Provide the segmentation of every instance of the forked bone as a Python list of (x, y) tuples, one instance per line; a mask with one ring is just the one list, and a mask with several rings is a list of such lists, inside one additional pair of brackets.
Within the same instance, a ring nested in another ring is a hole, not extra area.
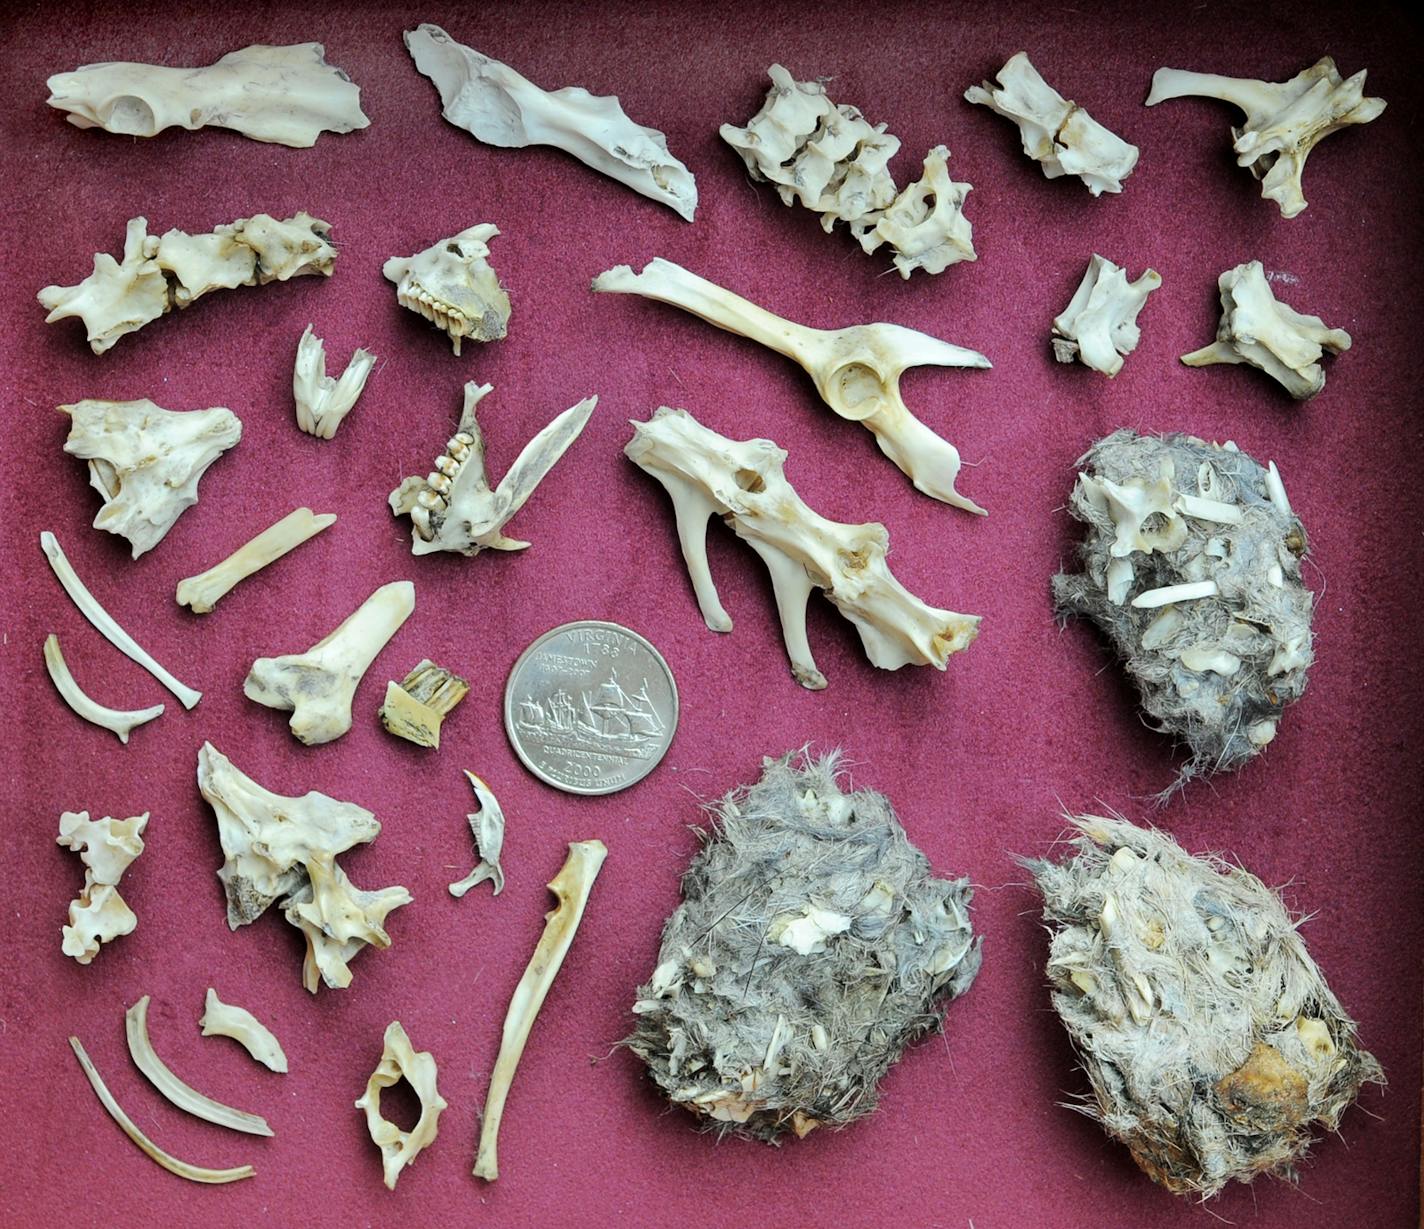
[(584, 428), (599, 400), (592, 395), (561, 413), (531, 439), (494, 489), (490, 489), (485, 462), (485, 439), (477, 421), (476, 406), (494, 387), (470, 382), (464, 385), (464, 404), (456, 434), (446, 442), (444, 453), (436, 458), (432, 472), (424, 478), (408, 477), (390, 494), (389, 503), (394, 515), (409, 515), (412, 522), (412, 555), (422, 555), (439, 551), (455, 551), (472, 557), (484, 549), (523, 550), (530, 543), (508, 538), (501, 532)]
[[(364, 1094), (353, 1104), (364, 1111), (368, 1132), (382, 1154), (384, 1185), (394, 1191), (401, 1171), (436, 1139), (439, 1116), (448, 1105), (438, 1092), (436, 1063), (430, 1051), (415, 1051), (401, 1023), (393, 1020), (385, 1030), (383, 1053), (367, 1084)], [(380, 1114), (381, 1091), (399, 1083), (403, 1078), (419, 1099), (421, 1110), (417, 1123), (407, 1133)]]
[(289, 725), (294, 736), (307, 745), (329, 742), (345, 734), (352, 725), (352, 702), (356, 688), (374, 659), (414, 610), (415, 590), (412, 581), (399, 581), (378, 588), (351, 616), (305, 653), (255, 660), (243, 686), (246, 697), (271, 708), (292, 710)]
[(326, 375), (326, 357), (323, 340), (315, 335), (309, 322), (299, 342), (294, 368), (293, 386), (297, 423), (302, 432), (324, 439), (331, 439), (360, 396), (376, 359), (375, 354), (360, 348), (356, 349), (339, 379)]
[(221, 562), (204, 572), (181, 580), (177, 585), (176, 598), (178, 604), (187, 606), (196, 614), (208, 613), (237, 584), (335, 523), (335, 514), (313, 514), (310, 508), (303, 507), (295, 510), (253, 538)]
[(716, 326), (759, 343), (798, 362), (812, 376), (821, 397), (837, 416), (861, 423), (874, 434), (880, 449), (928, 496), (984, 516), (986, 511), (954, 489), (961, 462), (958, 450), (913, 415), (904, 404), (898, 386), (903, 372), (916, 365), (989, 368), (991, 362), (983, 355), (891, 323), (874, 323), (828, 331), (788, 322), (670, 261), (655, 257), (636, 275), (626, 264), (608, 270), (593, 280), (594, 291), (641, 295), (683, 309)]
[(288, 1073), (288, 1064), (284, 1051), (275, 1036), (246, 1009), (222, 1001), (210, 986), (206, 991), (205, 1010), (199, 1021), (203, 1036), (224, 1036), (238, 1041), (255, 1061), (278, 1073)]
[(604, 844), (597, 839), (571, 843), (565, 864), (548, 886), (558, 904), (547, 914), (545, 928), (524, 973), (511, 998), (504, 1023), (501, 1043), (484, 1108), (473, 1176), (492, 1182), (498, 1178), (497, 1140), (506, 1099), (533, 1024), (569, 950), (581, 920), (591, 889), (608, 852)]
[(927, 664), (943, 670), (950, 655), (967, 647), (977, 637), (979, 618), (930, 607), (905, 589), (887, 568), (888, 534), (883, 524), (841, 524), (819, 516), (802, 501), (781, 471), (787, 454), (768, 439), (735, 442), (704, 427), (684, 410), (661, 407), (647, 423), (634, 422), (634, 436), (625, 449), (627, 457), (662, 483), (672, 499), (682, 550), (703, 617), (713, 631), (729, 631), (733, 624), (720, 602), (708, 565), (705, 538), (708, 519), (717, 514), (760, 555), (769, 570), (793, 676), (807, 689), (823, 689), (827, 682), (815, 664), (807, 637), (806, 604), (817, 586), (858, 629), (869, 661), (884, 669)]
[(491, 881), (493, 886), (492, 894), (496, 896), (503, 890), (504, 876), (500, 863), (505, 825), (502, 809), (497, 799), (483, 780), (466, 769), (465, 774), (475, 793), (480, 810), (467, 816), (480, 861), (465, 878), (449, 885), (451, 895), (460, 898), (483, 881)]
[(133, 729), (158, 717), (166, 710), (162, 703), (140, 710), (124, 711), (111, 709), (97, 703), (82, 690), (74, 679), (63, 657), (57, 636), (50, 633), (44, 644), (44, 658), (49, 675), (59, 693), (71, 710), (83, 719), (113, 732), (126, 745)]

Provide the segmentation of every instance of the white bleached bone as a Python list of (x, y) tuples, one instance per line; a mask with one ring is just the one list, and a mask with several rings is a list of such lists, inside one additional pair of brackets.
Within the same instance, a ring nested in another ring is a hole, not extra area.
[(1119, 193), (1138, 160), (1139, 150), (1094, 120), (1081, 106), (1064, 98), (1043, 80), (1024, 51), (1012, 55), (997, 75), (999, 85), (989, 81), (967, 90), (964, 99), (973, 104), (984, 105), (1018, 125), (1024, 154), (1041, 164), (1046, 179), (1075, 174), (1086, 184), (1095, 197), (1104, 192)]
[(126, 1012), (126, 1035), (129, 1052), (134, 1063), (160, 1093), (175, 1106), (196, 1117), (236, 1131), (269, 1137), (274, 1134), (267, 1122), (260, 1116), (235, 1109), (204, 1095), (184, 1082), (164, 1064), (152, 1047), (147, 1028), (147, 1012), (151, 996), (144, 995)]
[(199, 68), (179, 68), (127, 62), (107, 62), (88, 65), (49, 77), (49, 105), (66, 112), (67, 121), (82, 129), (95, 128), (132, 137), (151, 137), (173, 126), (193, 131), (208, 126), (228, 128), (254, 140), (301, 148), (311, 147), (322, 132), (346, 133), (369, 125), (360, 107), (360, 90), (342, 70), (325, 62), (325, 48), (317, 42), (281, 46), (254, 45), (225, 55), (210, 66)]
[(423, 747), (439, 749), (440, 731), (445, 716), (462, 701), (469, 690), (469, 682), (424, 658), (399, 684), (393, 681), (388, 682), (385, 699), (377, 714), (387, 732)]
[(403, 36), (416, 68), (433, 82), (440, 94), (444, 118), (488, 145), (507, 148), (547, 145), (563, 150), (595, 170), (674, 210), (689, 222), (693, 220), (697, 202), (696, 182), (686, 166), (670, 154), (664, 133), (632, 122), (615, 96), (595, 96), (579, 86), (545, 92), (510, 67), (454, 40), (440, 27), (426, 22)]
[(146, 399), (124, 402), (88, 399), (57, 408), (71, 417), (71, 427), (63, 450), (88, 462), (90, 484), (105, 501), (92, 526), (128, 538), (135, 560), (160, 542), (184, 510), (198, 502), (198, 484), (206, 469), (241, 439), (242, 425), (235, 414), (223, 407), (189, 411), (169, 411)]
[[(394, 1191), (402, 1170), (436, 1139), (440, 1114), (448, 1106), (437, 1089), (437, 1065), (429, 1051), (415, 1051), (401, 1023), (393, 1020), (384, 1032), (382, 1057), (369, 1079), (364, 1093), (353, 1105), (364, 1111), (368, 1133), (382, 1153), (384, 1186)], [(407, 1132), (380, 1114), (381, 1091), (399, 1083), (403, 1078), (420, 1101), (421, 1112), (415, 1125)]]
[(493, 491), (489, 485), (485, 462), (485, 441), (477, 420), (476, 406), (493, 388), (471, 382), (464, 385), (464, 402), (456, 433), (448, 440), (432, 471), (424, 478), (414, 476), (404, 479), (388, 498), (393, 514), (410, 516), (412, 523), (412, 555), (423, 555), (439, 551), (455, 551), (472, 557), (484, 549), (523, 550), (530, 543), (505, 537), (502, 530), (585, 427), (597, 403), (597, 396), (590, 396), (555, 417), (527, 443)]
[(1145, 105), (1191, 96), (1216, 98), (1238, 107), (1246, 116), (1241, 128), (1231, 128), (1238, 165), (1248, 168), (1254, 177), (1262, 181), (1262, 197), (1277, 202), (1283, 217), (1292, 218), (1307, 208), (1301, 180), (1307, 158), (1321, 138), (1348, 125), (1370, 123), (1386, 109), (1384, 99), (1363, 96), (1366, 70), (1343, 80), (1332, 58), (1327, 56), (1282, 84), (1167, 68), (1156, 70)]
[(175, 596), (178, 604), (187, 606), (196, 614), (208, 613), (236, 585), (335, 523), (335, 514), (314, 514), (310, 508), (302, 507), (293, 511), (257, 535), (222, 561), (206, 571), (184, 579), (178, 583)]
[(501, 1044), (485, 1102), (473, 1175), (490, 1182), (498, 1178), (497, 1141), (505, 1103), (533, 1024), (573, 942), (594, 882), (607, 855), (606, 846), (597, 839), (570, 843), (565, 865), (547, 886), (556, 899), (556, 907), (546, 915), (545, 928), (510, 1001), (503, 1026)]
[(117, 736), (122, 744), (126, 744), (133, 729), (160, 716), (166, 710), (162, 703), (140, 710), (114, 710), (99, 704), (86, 694), (74, 679), (63, 657), (57, 636), (50, 633), (44, 643), (44, 657), (48, 673), (58, 692), (72, 711), (85, 720), (109, 730)]
[(1095, 253), (1067, 309), (1053, 320), (1053, 347), (1055, 358), (1061, 362), (1071, 362), (1076, 358), (1087, 366), (1112, 377), (1121, 369), (1124, 357), (1135, 349), (1140, 338), (1137, 317), (1151, 292), (1160, 287), (1163, 279), (1150, 267), (1135, 281), (1129, 282), (1125, 269)]
[(326, 374), (326, 358), (323, 340), (315, 335), (309, 323), (299, 342), (294, 368), (293, 386), (297, 423), (302, 432), (324, 439), (331, 439), (360, 396), (376, 359), (375, 355), (361, 348), (356, 349), (339, 379), (334, 379)]
[(1326, 374), (1320, 361), (1325, 353), (1336, 355), (1350, 348), (1352, 339), (1346, 330), (1327, 327), (1320, 317), (1297, 312), (1275, 298), (1260, 261), (1251, 261), (1224, 272), (1218, 280), (1222, 312), (1215, 342), (1181, 357), (1181, 362), (1192, 367), (1223, 363), (1244, 363), (1264, 371), (1282, 385), (1296, 400), (1307, 400), (1322, 391)]
[(894, 324), (874, 323), (833, 330), (812, 328), (787, 321), (669, 261), (655, 257), (636, 275), (626, 264), (606, 271), (593, 280), (594, 291), (639, 295), (683, 309), (720, 328), (748, 338), (796, 361), (810, 374), (822, 399), (837, 416), (860, 423), (874, 434), (880, 448), (924, 494), (982, 516), (985, 511), (954, 488), (961, 462), (958, 450), (915, 417), (900, 398), (899, 381), (905, 370), (918, 365), (990, 368), (989, 360), (983, 355)]
[(183, 684), (162, 667), (144, 650), (131, 637), (94, 598), (74, 571), (53, 533), (43, 530), (40, 535), (40, 545), (61, 586), (87, 620), (122, 653), (144, 668), (177, 697), (187, 709), (192, 709), (201, 698), (202, 693)]
[(91, 821), (87, 811), (61, 813), (56, 843), (77, 853), (85, 867), (85, 881), (80, 895), (69, 905), (68, 924), (62, 928), (62, 951), (83, 966), (90, 963), (103, 944), (134, 931), (137, 918), (117, 890), (125, 870), (145, 850), (141, 836), (148, 822), (148, 813), (120, 820), (109, 817)]
[(231, 930), (253, 921), (275, 902), (307, 938), (303, 974), (304, 987), (315, 994), (320, 982), (342, 989), (352, 981), (348, 961), (365, 946), (389, 947), (391, 941), (383, 926), (388, 913), (413, 899), (401, 885), (367, 893), (354, 887), (335, 861), (336, 856), (379, 835), (381, 825), (369, 810), (312, 791), (300, 797), (285, 797), (268, 791), (238, 770), (208, 742), (198, 752), (198, 786), (215, 813), (225, 863), (217, 872), (226, 892), (228, 922)]
[(936, 275), (954, 263), (978, 260), (972, 242), (972, 226), (961, 210), (972, 185), (952, 182), (948, 170), (949, 150), (942, 144), (931, 149), (924, 160), (922, 177), (902, 190), (892, 203), (874, 220), (874, 225), (857, 233), (863, 251), (872, 252), (887, 242), (894, 251), (893, 264), (904, 279), (909, 279), (913, 271), (919, 268)]
[(1132, 607), (1148, 609), (1162, 607), (1179, 601), (1194, 600), (1219, 596), (1219, 589), (1217, 583), (1211, 580), (1196, 582), (1188, 582), (1145, 591), (1132, 600)]
[(510, 301), (489, 261), (488, 241), (500, 233), (495, 225), (482, 222), (409, 257), (391, 257), (383, 264), (383, 275), (396, 285), (398, 303), (436, 325), (450, 337), (454, 354), (458, 357), (464, 337), (484, 342), (505, 338), (511, 311)]
[(492, 882), (493, 888), (492, 894), (496, 896), (503, 890), (504, 874), (500, 864), (505, 826), (502, 808), (493, 793), (482, 779), (466, 769), (465, 774), (475, 793), (480, 809), (468, 815), (467, 819), (474, 837), (479, 861), (470, 874), (449, 886), (450, 895), (460, 898), (477, 885), (487, 880)]
[(769, 571), (793, 676), (807, 689), (823, 689), (827, 682), (815, 664), (807, 638), (806, 606), (812, 590), (819, 587), (858, 631), (869, 661), (883, 669), (930, 664), (943, 671), (950, 655), (967, 647), (977, 635), (980, 618), (930, 607), (904, 588), (887, 568), (888, 534), (882, 523), (841, 524), (817, 515), (800, 498), (781, 472), (787, 454), (768, 439), (735, 442), (702, 426), (684, 410), (661, 407), (647, 423), (634, 422), (634, 436), (624, 451), (631, 460), (659, 481), (671, 495), (682, 550), (703, 617), (711, 630), (729, 631), (733, 623), (721, 605), (708, 567), (705, 538), (708, 519), (717, 514), (759, 554)]
[(244, 683), (244, 694), (250, 699), (271, 708), (292, 710), (289, 726), (294, 736), (308, 746), (328, 742), (344, 735), (351, 727), (353, 694), (369, 666), (414, 610), (416, 589), (411, 581), (396, 581), (380, 587), (340, 625), (306, 652), (256, 660)]
[(246, 1009), (222, 1001), (213, 988), (209, 987), (206, 993), (204, 1013), (199, 1021), (203, 1036), (224, 1036), (238, 1041), (254, 1060), (276, 1073), (288, 1073), (288, 1063), (284, 1051), (275, 1036)]
[(37, 299), (47, 310), (46, 323), (77, 316), (84, 321), (91, 350), (98, 355), (107, 351), (123, 336), (136, 331), (174, 307), (185, 308), (211, 290), (281, 281), (300, 275), (331, 276), (337, 251), (327, 240), (331, 225), (303, 212), (283, 221), (262, 213), (218, 227), (211, 233), (192, 235), (174, 229), (161, 236), (147, 235), (147, 219), (138, 216), (128, 222), (122, 263), (103, 253), (95, 254), (92, 274), (73, 286), (49, 285), (38, 292)]

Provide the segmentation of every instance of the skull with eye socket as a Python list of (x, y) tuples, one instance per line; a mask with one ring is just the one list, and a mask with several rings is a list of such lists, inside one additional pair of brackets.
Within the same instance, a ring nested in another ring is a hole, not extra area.
[(475, 225), (408, 258), (391, 257), (382, 268), (386, 278), (396, 284), (399, 305), (422, 315), (451, 338), (455, 355), (460, 354), (462, 340), (467, 336), (483, 343), (505, 337), (511, 309), (509, 298), (488, 261), (488, 240), (500, 233), (494, 224)]

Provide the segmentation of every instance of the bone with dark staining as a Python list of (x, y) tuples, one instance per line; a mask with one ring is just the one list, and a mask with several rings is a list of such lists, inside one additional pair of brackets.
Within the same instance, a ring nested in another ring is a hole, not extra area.
[(385, 699), (377, 714), (387, 732), (420, 746), (438, 749), (440, 742), (440, 732), (444, 717), (463, 700), (469, 689), (468, 681), (424, 658), (399, 684), (393, 681), (388, 683)]

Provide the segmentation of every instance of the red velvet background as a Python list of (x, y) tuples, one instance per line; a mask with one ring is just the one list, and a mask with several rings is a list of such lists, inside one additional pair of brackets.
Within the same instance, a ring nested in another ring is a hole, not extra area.
[[(5, 1224), (440, 1224), (489, 1215), (507, 1224), (1079, 1226), (1195, 1224), (1405, 1226), (1416, 1216), (1421, 1033), (1419, 212), (1419, 29), (1392, 6), (763, 4), (752, 5), (8, 6), (4, 34), (6, 448), (0, 456), (8, 585), (3, 607), (5, 884), (0, 972)], [(658, 1100), (619, 1041), (695, 841), (698, 804), (756, 776), (761, 756), (806, 743), (845, 749), (855, 782), (884, 790), (939, 871), (972, 876), (986, 959), (977, 984), (887, 1078), (878, 1116), (780, 1149), (704, 1138)], [(1286, 892), (1318, 961), (1389, 1075), (1320, 1147), (1297, 1188), (1264, 1180), (1201, 1209), (1155, 1188), (1092, 1122), (1062, 1106), (1086, 1088), (1045, 992), (1039, 907), (1013, 857), (1051, 849), (1066, 806), (1154, 818), (1192, 850), (1222, 850)], [(1318, 664), (1267, 757), (1150, 810), (1181, 761), (1135, 717), (1132, 696), (1089, 627), (1056, 628), (1046, 593), (1078, 536), (1063, 510), (1078, 455), (1117, 426), (1231, 439), (1279, 468), (1312, 537)], [(984, 615), (981, 639), (945, 672), (869, 668), (848, 625), (816, 599), (810, 632), (830, 688), (809, 694), (788, 677), (763, 567), (728, 533), (712, 534), (712, 564), (737, 629), (721, 637), (702, 627), (678, 553), (667, 498), (620, 455), (628, 427), (666, 402), (733, 436), (768, 435), (789, 450), (788, 476), (823, 515), (888, 524), (898, 576), (930, 602)], [(902, 185), (941, 140), (968, 197), (980, 261), (906, 283), (747, 176), (716, 130), (757, 110), (774, 59), (887, 124), (904, 142), (893, 169)], [(858, 427), (831, 418), (790, 363), (667, 307), (586, 290), (601, 269), (661, 254), (811, 325), (890, 319), (987, 352), (992, 372), (921, 372), (905, 380), (906, 400), (973, 461), (960, 486), (992, 511), (983, 521), (918, 496)], [(231, 934), (224, 923), (215, 823), (194, 786), (195, 751), (206, 738), (270, 789), (323, 791), (374, 809), (385, 831), (343, 861), (359, 885), (408, 884), (416, 902), (391, 917), (392, 949), (360, 956), (351, 990), (305, 995), (298, 934), (275, 916)], [(519, 767), (500, 726), (500, 692), (514, 657), (540, 631), (581, 616), (621, 620), (652, 638), (677, 672), (683, 722), (664, 766), (629, 792), (588, 800), (548, 790)], [(211, 130), (140, 141), (74, 129), (44, 103), (47, 74), (107, 58), (199, 65), (250, 42), (318, 41), (361, 86), (371, 128), (294, 151)], [(325, 217), (341, 250), (335, 277), (218, 294), (92, 356), (75, 321), (46, 328), (34, 291), (85, 276), (94, 251), (119, 252), (129, 216), (199, 232), (251, 212)], [(411, 67), (399, 35), (426, 19), (541, 83), (615, 93), (695, 171), (702, 200), (695, 225), (550, 150), (495, 151), (440, 120), (435, 89)], [(81, 464), (63, 455), (63, 401), (143, 396), (175, 409), (230, 405), (246, 430), (160, 547), (133, 564), (122, 541), (87, 527), (98, 506)], [(547, 418), (592, 391), (601, 401), (588, 429), (513, 524), (527, 554), (415, 559), (384, 497), (448, 438), (467, 378), (496, 384), (483, 416), (496, 474)], [(1379, 122), (1328, 138), (1306, 168), (1307, 212), (1287, 222), (1228, 155), (1230, 110), (1209, 100), (1140, 105), (1159, 64), (1284, 79), (1328, 52), (1390, 103)], [(384, 581), (414, 579), (418, 609), (366, 677), (348, 737), (308, 750), (240, 690), (254, 657), (306, 648)], [(470, 1178), (477, 1118), (508, 997), (534, 944), (566, 841), (593, 836), (611, 849), (575, 948), (536, 1026), (506, 1113), (498, 1184)], [(1249, 368), (1184, 369), (1176, 357), (1213, 336), (1218, 272), (1255, 257), (1287, 301), (1353, 333), (1320, 398), (1301, 406)], [(1022, 47), (1053, 84), (1143, 151), (1123, 196), (1094, 200), (1077, 180), (1045, 181), (1006, 121), (960, 97)], [(485, 219), (502, 227), (491, 257), (515, 303), (509, 339), (453, 357), (443, 336), (397, 305), (380, 263)], [(146, 849), (122, 887), (141, 924), (83, 969), (60, 954), (58, 931), (82, 868), (52, 837), (62, 809), (151, 814)], [(353, 1105), (395, 1017), (437, 1058), (448, 1108), (436, 1143), (390, 1192)], [(1165, 279), (1142, 313), (1143, 341), (1116, 380), (1052, 361), (1046, 336), (1094, 251)], [(172, 588), (302, 502), (340, 522), (200, 618), (174, 605)], [(357, 344), (381, 356), (363, 400), (332, 443), (296, 431), (289, 387), (294, 347), (311, 320), (338, 368)], [(122, 1010), (146, 992), (158, 1051), (203, 1091), (270, 1117), (274, 1140), (242, 1138), (182, 1115), (147, 1086), (124, 1054)], [(373, 715), (385, 683), (428, 654), (474, 684), (435, 755), (385, 736)], [(190, 714), (90, 631), (49, 574), (35, 540), (50, 527), (96, 595), (166, 665), (207, 694)], [(100, 1112), (64, 1040), (77, 1032), (131, 1116), (172, 1152), (206, 1165), (256, 1164), (252, 1182), (193, 1188), (151, 1166)], [(454, 901), (444, 887), (471, 863), (463, 766), (485, 775), (506, 807), (508, 890)], [(53, 630), (83, 685), (110, 705), (170, 704), (127, 748), (67, 712), (44, 675), (40, 641)], [(292, 1073), (275, 1077), (195, 1027), (207, 984), (266, 1018), (287, 1047)]]

